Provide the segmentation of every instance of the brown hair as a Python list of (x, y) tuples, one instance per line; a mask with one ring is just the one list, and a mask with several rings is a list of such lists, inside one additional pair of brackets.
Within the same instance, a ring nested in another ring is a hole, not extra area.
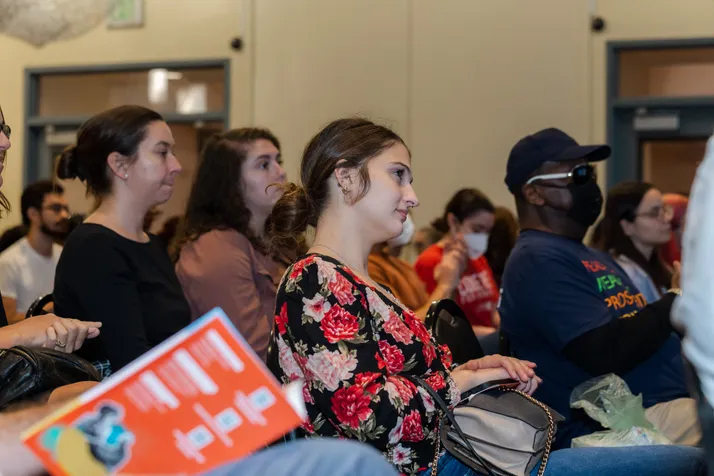
[(491, 213), (495, 213), (495, 207), (485, 194), (478, 190), (473, 188), (466, 188), (458, 191), (450, 200), (446, 206), (442, 216), (431, 223), (432, 227), (443, 233), (449, 232), (449, 227), (447, 217), (451, 213), (460, 223), (480, 211), (484, 210)]
[(253, 143), (261, 139), (268, 140), (280, 151), (280, 142), (268, 129), (254, 128), (241, 128), (214, 135), (208, 139), (202, 151), (200, 161), (175, 242), (172, 246), (172, 257), (177, 260), (181, 248), (188, 242), (193, 241), (203, 234), (215, 229), (233, 229), (244, 235), (257, 250), (265, 251), (265, 245), (250, 229), (251, 212), (246, 205), (242, 190), (242, 166)]
[(620, 221), (635, 222), (637, 210), (646, 193), (655, 187), (651, 183), (629, 181), (617, 184), (609, 191), (606, 202), (604, 216), (596, 228), (591, 239), (591, 246), (599, 249), (616, 257), (623, 255), (629, 258), (642, 268), (659, 288), (667, 288), (671, 285), (672, 274), (663, 261), (657, 249), (648, 260), (636, 247), (631, 238), (625, 234)]
[(494, 224), (489, 237), (487, 250), (485, 256), (492, 271), (496, 282), (500, 288), (503, 273), (505, 270), (505, 266), (512, 250), (515, 246), (519, 231), (519, 226), (518, 222), (513, 214), (508, 208), (497, 206), (494, 213), (495, 217)]
[[(9, 202), (5, 195), (0, 191), (0, 216), (3, 215), (2, 211), (10, 211), (11, 207)], [(1, 153), (0, 158), (5, 164), (7, 158), (7, 150)], [(3, 124), (4, 122), (4, 114), (0, 106), (0, 114), (3, 118)]]
[(145, 139), (147, 126), (152, 122), (164, 120), (159, 113), (143, 107), (129, 105), (110, 109), (94, 116), (85, 122), (78, 131), (76, 145), (69, 146), (58, 156), (56, 174), (59, 179), (79, 179), (86, 184), (88, 194), (92, 194), (95, 198), (100, 199), (111, 192), (111, 178), (108, 172), (107, 158), (111, 153), (116, 152), (128, 158), (131, 164), (135, 161), (139, 144)]
[(267, 225), (268, 235), (271, 249), (295, 249), (300, 247), (303, 241), (302, 235), (309, 225), (315, 226), (329, 199), (329, 180), (339, 163), (339, 168), (356, 169), (359, 173), (361, 188), (354, 201), (359, 201), (369, 191), (370, 183), (367, 165), (370, 160), (388, 148), (398, 143), (406, 146), (400, 136), (388, 128), (361, 118), (338, 119), (329, 124), (310, 140), (304, 151), (301, 163), (300, 174), (301, 186), (291, 182), (284, 186), (284, 194), (275, 205)]

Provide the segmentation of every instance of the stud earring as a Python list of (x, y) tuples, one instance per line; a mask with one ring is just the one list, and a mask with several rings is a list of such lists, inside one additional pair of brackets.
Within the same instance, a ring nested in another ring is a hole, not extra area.
[(124, 176), (125, 179), (128, 179), (128, 173), (125, 173)]

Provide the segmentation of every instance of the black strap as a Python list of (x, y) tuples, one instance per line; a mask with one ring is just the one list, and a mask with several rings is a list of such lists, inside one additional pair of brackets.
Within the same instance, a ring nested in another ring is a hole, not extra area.
[[(434, 389), (422, 379), (418, 377), (410, 375), (401, 375), (405, 378), (426, 390), (447, 418), (448, 418), (452, 428), (458, 435), (464, 443), (463, 445), (470, 453), (482, 466), (486, 470), (490, 476), (496, 476), (491, 470), (489, 465), (473, 448), (468, 442), (468, 439), (456, 421), (452, 411), (448, 407), (448, 406)], [(512, 384), (516, 381), (509, 379), (505, 380), (497, 380), (486, 382), (473, 388), (467, 392), (470, 395), (474, 395), (495, 387)]]

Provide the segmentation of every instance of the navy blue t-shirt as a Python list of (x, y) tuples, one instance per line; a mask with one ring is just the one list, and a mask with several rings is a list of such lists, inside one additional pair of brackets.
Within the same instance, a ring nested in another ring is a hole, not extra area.
[[(586, 418), (570, 418), (569, 399), (573, 388), (593, 376), (567, 359), (562, 353), (563, 348), (574, 339), (615, 319), (632, 317), (648, 303), (622, 270), (609, 255), (590, 248), (577, 241), (541, 231), (527, 230), (521, 233), (504, 271), (501, 301), (499, 308), (503, 330), (510, 340), (511, 348), (516, 357), (537, 363), (537, 373), (544, 380), (534, 396), (549, 405), (569, 420), (560, 425), (558, 431), (558, 446), (569, 446), (571, 438), (592, 432), (599, 428), (595, 422)], [(644, 407), (687, 396), (679, 338), (674, 333), (653, 356), (622, 377), (635, 395), (642, 393)]]

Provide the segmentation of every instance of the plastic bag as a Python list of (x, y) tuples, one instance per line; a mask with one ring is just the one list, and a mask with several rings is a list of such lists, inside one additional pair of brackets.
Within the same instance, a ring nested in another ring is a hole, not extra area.
[(587, 435), (575, 438), (571, 441), (571, 447), (575, 448), (586, 447), (611, 447), (634, 446), (667, 445), (673, 443), (657, 431), (649, 429), (636, 427), (631, 427), (630, 429), (614, 431), (612, 430), (597, 432)]
[(588, 380), (574, 389), (570, 398), (570, 407), (576, 409), (582, 409), (592, 418), (611, 431), (598, 432), (573, 439), (572, 447), (601, 446), (628, 446), (662, 444), (673, 444), (667, 438), (662, 435), (646, 417), (641, 395), (634, 396), (625, 381), (613, 373)]

